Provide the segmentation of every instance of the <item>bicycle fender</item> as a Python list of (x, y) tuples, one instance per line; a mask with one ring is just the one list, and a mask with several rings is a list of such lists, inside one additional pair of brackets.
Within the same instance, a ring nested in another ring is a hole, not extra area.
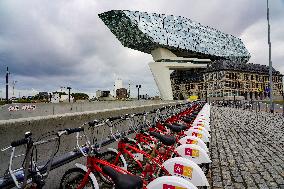
[(179, 146), (174, 150), (180, 155), (180, 156), (191, 160), (197, 164), (210, 163), (212, 162), (209, 157), (205, 150), (200, 147), (200, 146), (193, 144), (184, 144)]
[(209, 118), (210, 116), (210, 110), (206, 109), (202, 108), (204, 109), (201, 109), (197, 116), (202, 117)]
[(207, 139), (209, 143), (210, 141), (211, 135), (209, 133), (206, 129), (207, 128), (205, 128), (201, 126), (197, 127), (199, 128), (195, 128), (191, 127), (190, 129), (194, 130), (198, 129), (196, 130), (201, 130), (204, 134), (203, 140), (204, 138), (207, 142)]
[(209, 184), (205, 175), (201, 168), (195, 163), (192, 161), (188, 159), (181, 157), (174, 157), (176, 158), (172, 158), (165, 161), (162, 165), (172, 176), (176, 176), (181, 177), (192, 183), (193, 185), (198, 186), (209, 186)]
[[(121, 167), (125, 170), (127, 170), (127, 166), (128, 166), (125, 159), (123, 155), (121, 153), (120, 157), (123, 163), (123, 167)], [(118, 154), (119, 153), (117, 149), (111, 148), (107, 148), (107, 150), (112, 151)]]
[(195, 136), (199, 138), (206, 143), (206, 142), (210, 142), (209, 138), (208, 137), (202, 130), (194, 129), (190, 128), (192, 129), (190, 129), (186, 131), (185, 132), (186, 135), (189, 136)]
[[(92, 181), (93, 185), (95, 189), (99, 189), (99, 185), (96, 178), (92, 172), (89, 174), (89, 175)], [(75, 163), (75, 166), (81, 169), (86, 172), (88, 171), (86, 166), (78, 163)]]
[(191, 127), (194, 129), (198, 129), (203, 131), (208, 137), (209, 138), (211, 138), (211, 136), (208, 131), (207, 131), (205, 127), (199, 126), (195, 126)]
[(204, 149), (208, 154), (209, 150), (206, 145), (200, 138), (193, 136), (186, 136), (182, 138), (178, 141), (181, 144), (195, 144), (199, 146)]
[(210, 116), (210, 110), (206, 109), (203, 108), (198, 115), (198, 116), (203, 117), (209, 118)]
[(146, 188), (149, 189), (158, 189), (173, 188), (196, 189), (198, 188), (193, 185), (193, 184), (186, 180), (180, 177), (172, 176), (162, 176), (152, 181), (148, 184)]
[(194, 121), (194, 123), (203, 122), (209, 125), (210, 125), (210, 120), (203, 117), (199, 117), (197, 116)]
[(205, 120), (199, 120), (195, 121), (192, 125), (193, 126), (200, 126), (204, 127), (207, 131), (211, 131), (210, 126), (210, 124), (209, 123), (204, 121)]

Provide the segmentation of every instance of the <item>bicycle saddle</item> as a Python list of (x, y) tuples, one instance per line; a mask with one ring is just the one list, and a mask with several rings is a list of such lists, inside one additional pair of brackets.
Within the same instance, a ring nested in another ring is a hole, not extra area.
[(168, 123), (163, 124), (173, 132), (177, 132), (177, 133), (182, 131), (182, 127), (177, 125), (173, 125)]
[(155, 132), (149, 132), (150, 135), (155, 137), (155, 138), (159, 139), (159, 141), (163, 143), (165, 145), (170, 146), (174, 144), (175, 144), (175, 137), (170, 135), (163, 135), (159, 133)]
[(183, 124), (177, 123), (173, 123), (173, 125), (175, 125), (180, 126), (182, 130), (187, 130), (189, 127)]
[(140, 189), (143, 187), (143, 183), (142, 179), (138, 176), (133, 175), (123, 174), (118, 172), (114, 169), (113, 168), (108, 166), (104, 166), (102, 169), (103, 172), (111, 178), (115, 185), (115, 189)]
[(182, 117), (181, 120), (187, 123), (189, 123), (195, 118), (191, 117)]

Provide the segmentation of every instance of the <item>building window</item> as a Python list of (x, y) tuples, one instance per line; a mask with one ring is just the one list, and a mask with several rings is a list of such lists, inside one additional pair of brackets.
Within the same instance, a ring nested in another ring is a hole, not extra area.
[(230, 79), (230, 77), (231, 73), (227, 73), (226, 78), (229, 79)]

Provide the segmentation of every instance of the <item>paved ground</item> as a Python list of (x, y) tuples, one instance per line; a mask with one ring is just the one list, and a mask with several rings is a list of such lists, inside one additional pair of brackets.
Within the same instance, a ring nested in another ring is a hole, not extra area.
[(210, 149), (212, 162), (211, 171), (211, 184), (212, 188), (284, 188), (284, 137), (283, 133), (284, 127), (284, 118), (279, 115), (275, 115), (263, 112), (259, 113), (229, 108), (212, 107), (211, 115), (212, 129), (212, 140)]

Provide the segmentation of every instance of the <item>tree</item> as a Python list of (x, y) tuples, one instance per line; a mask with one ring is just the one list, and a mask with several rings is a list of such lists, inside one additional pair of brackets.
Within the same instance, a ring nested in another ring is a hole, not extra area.
[(83, 93), (73, 93), (70, 95), (74, 98), (75, 102), (77, 100), (88, 100), (89, 98), (89, 96), (87, 94)]

